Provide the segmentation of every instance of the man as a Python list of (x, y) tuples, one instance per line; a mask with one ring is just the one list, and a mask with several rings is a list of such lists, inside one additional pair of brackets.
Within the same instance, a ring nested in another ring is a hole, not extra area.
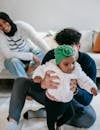
[[(47, 72), (44, 78), (40, 83), (36, 83), (29, 79), (23, 78), (16, 79), (14, 84), (10, 102), (9, 113), (8, 119), (9, 123), (8, 124), (8, 130), (17, 130), (17, 124), (19, 121), (21, 112), (25, 102), (26, 96), (30, 96), (35, 100), (40, 103), (44, 105), (45, 103), (45, 89), (48, 88), (56, 89), (58, 85), (59, 84), (52, 81), (60, 77), (54, 76), (50, 76), (51, 73), (55, 73), (51, 71)], [(76, 53), (77, 62), (80, 64), (84, 72), (95, 82), (96, 80), (96, 66), (94, 61), (91, 57), (86, 54), (79, 51), (80, 47), (80, 43), (79, 43), (81, 36), (81, 34), (77, 31), (76, 30), (71, 28), (67, 28), (57, 33), (55, 39), (58, 44), (61, 45), (63, 44), (70, 45), (75, 49)], [(89, 128), (95, 121), (96, 117), (95, 112), (91, 106), (89, 105), (93, 97), (93, 96), (78, 86), (78, 89), (75, 90), (76, 93), (74, 97), (73, 104), (73, 109), (75, 109), (75, 114), (73, 117), (67, 124), (78, 127)], [(50, 50), (45, 56), (42, 62), (42, 64), (43, 64), (51, 59), (54, 59), (54, 50)]]

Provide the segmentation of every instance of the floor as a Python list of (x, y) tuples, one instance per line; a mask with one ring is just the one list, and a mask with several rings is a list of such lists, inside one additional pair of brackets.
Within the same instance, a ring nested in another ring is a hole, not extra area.
[[(34, 126), (34, 130), (40, 130), (42, 126), (43, 127), (45, 128), (42, 130), (47, 130), (46, 126), (46, 122), (45, 119), (41, 119), (37, 118), (39, 119), (32, 119), (28, 121), (24, 119), (24, 120), (21, 121), (20, 125), (21, 129), (19, 130), (33, 130), (33, 124)], [(7, 81), (9, 80), (4, 80), (0, 81), (0, 107), (3, 103), (4, 105), (4, 102), (8, 101), (6, 100), (9, 99), (11, 95), (11, 91), (13, 83), (13, 80)], [(97, 83), (99, 90), (100, 93), (100, 79), (97, 79)], [(71, 127), (67, 128), (70, 130), (73, 130), (75, 128), (69, 128)], [(63, 130), (66, 130), (66, 128), (63, 128)], [(36, 125), (37, 123), (38, 121), (38, 125)], [(4, 129), (3, 129), (1, 130), (6, 130)], [(78, 130), (78, 128), (76, 129)], [(83, 128), (82, 130), (84, 130)], [(28, 127), (29, 126), (31, 127)]]

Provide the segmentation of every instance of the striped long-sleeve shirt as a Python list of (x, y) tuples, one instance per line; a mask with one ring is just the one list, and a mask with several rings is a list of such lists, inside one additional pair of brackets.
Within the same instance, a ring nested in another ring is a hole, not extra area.
[[(21, 21), (17, 21), (16, 23), (17, 27), (17, 30), (15, 34), (13, 35), (15, 36), (10, 37), (6, 36), (3, 32), (0, 32), (0, 52), (4, 58), (11, 58), (13, 57), (18, 58), (22, 60), (28, 61), (33, 59), (33, 53), (29, 52), (30, 48), (34, 48), (34, 45), (35, 43), (36, 47), (37, 45), (45, 54), (49, 49), (49, 47), (45, 41), (39, 37), (37, 33), (34, 28), (30, 25), (26, 23)], [(29, 40), (33, 41), (31, 42), (29, 42)], [(32, 42), (33, 42), (34, 43), (34, 44), (33, 45)]]

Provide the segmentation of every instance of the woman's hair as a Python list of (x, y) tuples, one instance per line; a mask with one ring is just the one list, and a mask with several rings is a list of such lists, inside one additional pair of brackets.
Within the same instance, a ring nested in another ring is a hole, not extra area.
[(0, 12), (0, 19), (2, 19), (8, 22), (11, 26), (11, 31), (9, 33), (3, 32), (8, 36), (13, 36), (17, 30), (16, 24), (14, 23), (7, 13), (3, 12)]
[(80, 33), (76, 30), (72, 28), (68, 28), (64, 29), (56, 34), (55, 39), (58, 44), (61, 45), (65, 44), (66, 45), (70, 45), (77, 44), (75, 45), (79, 44), (80, 39), (81, 37), (81, 33)]

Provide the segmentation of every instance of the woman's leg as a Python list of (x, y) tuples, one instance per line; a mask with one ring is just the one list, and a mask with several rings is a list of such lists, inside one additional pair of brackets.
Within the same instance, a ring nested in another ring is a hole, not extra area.
[(10, 59), (6, 59), (4, 62), (4, 64), (7, 70), (15, 76), (18, 77), (28, 77), (25, 71), (25, 64), (20, 60), (16, 58), (8, 58)]

